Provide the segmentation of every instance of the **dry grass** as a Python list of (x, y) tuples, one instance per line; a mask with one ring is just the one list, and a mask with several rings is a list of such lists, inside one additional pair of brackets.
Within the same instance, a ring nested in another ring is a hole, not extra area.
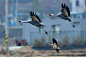
[(82, 42), (84, 42), (82, 37), (81, 36), (77, 36), (77, 38), (73, 37), (73, 44), (72, 42), (73, 45), (78, 47), (84, 43)]
[(43, 36), (42, 35), (41, 40), (39, 40), (35, 38), (34, 42), (34, 46), (39, 47), (46, 45), (45, 44), (45, 37)]
[(80, 56), (78, 57), (82, 56), (80, 57), (85, 56), (86, 56), (86, 49), (81, 50), (83, 49), (81, 49), (77, 50), (79, 49), (73, 50), (60, 50), (60, 52), (58, 53), (54, 50), (49, 50), (45, 51), (47, 50), (36, 51), (31, 49), (31, 46), (26, 46), (22, 47), (20, 50), (16, 51), (18, 50), (15, 51), (11, 51), (10, 53), (7, 53), (3, 48), (0, 52), (0, 57), (64, 57), (62, 56), (68, 57), (66, 56), (70, 57), (68, 56), (73, 57), (75, 57), (73, 56), (77, 57)]

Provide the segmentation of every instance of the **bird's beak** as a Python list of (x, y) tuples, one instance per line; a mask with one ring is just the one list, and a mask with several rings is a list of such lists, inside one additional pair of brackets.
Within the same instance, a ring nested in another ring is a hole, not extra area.
[(51, 44), (52, 46), (54, 45), (52, 44)]

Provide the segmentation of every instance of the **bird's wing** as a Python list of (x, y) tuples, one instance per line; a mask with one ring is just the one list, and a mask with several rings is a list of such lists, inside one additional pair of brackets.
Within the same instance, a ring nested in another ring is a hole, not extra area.
[(64, 4), (65, 5), (61, 4), (62, 8), (61, 13), (62, 11), (62, 15), (64, 15), (70, 17), (70, 11), (68, 6)]
[(37, 13), (35, 13), (31, 11), (32, 12), (29, 12), (32, 19), (32, 21), (41, 22), (42, 22), (39, 17), (39, 16), (35, 14)]
[(53, 40), (54, 47), (56, 47), (57, 49), (58, 45), (57, 42), (53, 37), (52, 41)]
[(55, 44), (54, 42), (54, 47), (57, 48), (56, 42)]

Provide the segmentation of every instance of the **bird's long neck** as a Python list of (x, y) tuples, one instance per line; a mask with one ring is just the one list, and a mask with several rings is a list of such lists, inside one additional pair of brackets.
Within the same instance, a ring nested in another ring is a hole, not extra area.
[(23, 23), (29, 23), (31, 21), (20, 21)]
[(55, 17), (59, 17), (63, 14), (59, 13), (55, 15)]

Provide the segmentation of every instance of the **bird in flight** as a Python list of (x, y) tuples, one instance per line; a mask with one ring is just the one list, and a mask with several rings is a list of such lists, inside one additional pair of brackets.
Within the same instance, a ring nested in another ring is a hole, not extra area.
[(18, 22), (25, 23), (29, 23), (38, 27), (41, 27), (44, 31), (47, 35), (48, 34), (43, 28), (44, 24), (43, 26), (42, 19), (41, 21), (38, 15), (35, 14), (37, 13), (35, 13), (31, 11), (32, 12), (29, 12), (32, 19), (32, 21), (21, 21), (21, 20)]
[(57, 14), (58, 15), (52, 14), (50, 12), (49, 16), (52, 16), (59, 17), (65, 20), (68, 20), (75, 29), (75, 27), (72, 23), (70, 17), (70, 11), (68, 6), (62, 3), (61, 6), (62, 8), (61, 13)]
[(55, 38), (52, 39), (53, 43), (54, 44), (51, 44), (54, 49), (59, 53), (59, 49), (60, 49), (58, 46), (58, 44), (56, 40), (55, 39)]

